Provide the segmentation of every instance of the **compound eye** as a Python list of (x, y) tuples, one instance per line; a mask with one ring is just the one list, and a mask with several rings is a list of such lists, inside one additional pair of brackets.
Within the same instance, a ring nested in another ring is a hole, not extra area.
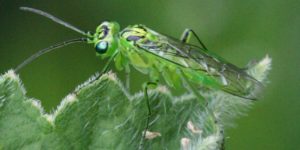
[(108, 42), (104, 41), (102, 41), (98, 43), (95, 48), (98, 53), (103, 54), (107, 51), (108, 47)]

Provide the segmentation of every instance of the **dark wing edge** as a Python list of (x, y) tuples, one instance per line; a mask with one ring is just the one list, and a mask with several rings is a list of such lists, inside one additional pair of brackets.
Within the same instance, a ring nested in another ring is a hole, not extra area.
[[(221, 89), (224, 91), (233, 95), (243, 98), (251, 100), (257, 100), (261, 98), (261, 94), (264, 87), (264, 85), (260, 82), (256, 80), (256, 79), (249, 75), (246, 75), (246, 77), (243, 77), (247, 80), (245, 84), (247, 85), (242, 87), (244, 88), (237, 88), (234, 86), (240, 81), (233, 81), (236, 83), (234, 83), (230, 86), (225, 86)], [(232, 88), (233, 87), (234, 87), (236, 88)]]

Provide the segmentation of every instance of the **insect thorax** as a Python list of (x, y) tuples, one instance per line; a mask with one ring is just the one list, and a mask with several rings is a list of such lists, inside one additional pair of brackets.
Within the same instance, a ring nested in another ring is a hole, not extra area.
[(158, 41), (158, 37), (156, 36), (143, 25), (134, 25), (126, 28), (120, 33), (120, 37), (131, 43), (135, 44), (136, 43), (145, 44), (150, 42), (154, 42)]

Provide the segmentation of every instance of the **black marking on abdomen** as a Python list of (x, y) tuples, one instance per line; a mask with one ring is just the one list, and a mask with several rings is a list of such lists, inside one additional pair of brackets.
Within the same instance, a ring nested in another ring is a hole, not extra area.
[(129, 36), (125, 39), (128, 41), (134, 41), (135, 42), (143, 38), (146, 38), (143, 36), (136, 36), (133, 35)]

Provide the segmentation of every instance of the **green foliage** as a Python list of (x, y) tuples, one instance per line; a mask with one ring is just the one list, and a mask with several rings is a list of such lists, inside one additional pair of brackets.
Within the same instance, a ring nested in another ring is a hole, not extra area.
[[(142, 135), (146, 125), (147, 113), (147, 109), (143, 93), (138, 93), (132, 96), (128, 94), (114, 74), (110, 73), (103, 75), (100, 79), (96, 80), (93, 78), (76, 89), (73, 93), (68, 95), (61, 103), (53, 113), (49, 114), (45, 113), (37, 100), (31, 99), (25, 96), (25, 91), (19, 79), (12, 70), (0, 77), (0, 149), (100, 149), (137, 149), (141, 143)], [(208, 105), (204, 106), (192, 95), (187, 94), (180, 97), (173, 97), (165, 87), (160, 86), (149, 92), (149, 97), (153, 114), (152, 112), (149, 130), (146, 135), (146, 139), (143, 146), (146, 149), (181, 149), (186, 150), (191, 149), (212, 150), (221, 148), (223, 140), (223, 126), (231, 122), (228, 119), (235, 117), (245, 110), (253, 102), (238, 98), (219, 91), (212, 91), (203, 93), (209, 101)], [(259, 63), (250, 66), (249, 73), (261, 81), (265, 79), (267, 73), (270, 68), (270, 60), (267, 56), (264, 60)]]

